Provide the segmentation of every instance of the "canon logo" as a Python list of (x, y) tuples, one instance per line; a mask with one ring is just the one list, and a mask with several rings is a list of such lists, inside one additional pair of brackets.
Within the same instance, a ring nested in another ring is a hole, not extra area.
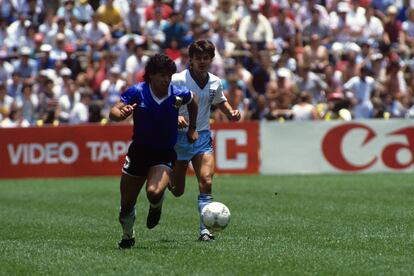
[[(365, 132), (365, 138), (360, 147), (366, 146), (376, 138), (379, 136), (377, 134), (373, 129), (366, 125), (358, 123), (349, 123), (333, 128), (327, 132), (322, 141), (322, 151), (325, 158), (331, 165), (338, 169), (345, 171), (353, 172), (365, 170), (371, 167), (381, 159), (384, 165), (390, 169), (399, 170), (407, 169), (414, 165), (414, 127), (406, 127), (390, 132), (385, 135), (388, 137), (393, 137), (397, 136), (405, 138), (406, 143), (398, 142), (392, 142), (383, 146), (379, 153), (373, 153), (371, 159), (364, 164), (357, 165), (348, 160), (344, 154), (342, 148), (344, 139), (351, 130), (361, 130)], [(402, 161), (398, 157), (400, 152), (404, 151), (408, 152), (410, 156), (409, 160)]]

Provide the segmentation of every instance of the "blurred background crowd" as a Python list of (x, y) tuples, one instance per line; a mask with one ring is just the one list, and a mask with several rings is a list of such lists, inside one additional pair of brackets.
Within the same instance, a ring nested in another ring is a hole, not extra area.
[[(189, 66), (187, 46), (196, 39), (209, 39), (216, 45), (217, 51), (210, 71), (222, 78), (225, 94), (230, 104), (241, 111), (243, 120), (347, 120), (369, 118), (414, 118), (414, 1), (371, 0), (327, 1), (308, 0), (168, 0), (0, 0), (0, 127), (76, 124), (88, 122), (106, 123), (109, 110), (126, 87), (143, 80), (143, 71), (149, 56), (162, 51), (175, 60), (179, 72)], [(212, 121), (226, 121), (225, 117), (213, 110)]]

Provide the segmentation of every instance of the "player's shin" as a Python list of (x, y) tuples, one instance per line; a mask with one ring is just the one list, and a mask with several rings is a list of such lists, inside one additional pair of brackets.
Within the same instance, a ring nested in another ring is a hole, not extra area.
[(123, 211), (121, 207), (120, 209), (119, 216), (119, 221), (122, 227), (123, 235), (122, 234), (122, 239), (130, 239), (134, 238), (135, 235), (133, 226), (135, 221), (136, 213), (135, 209), (134, 207), (132, 211)]
[(212, 202), (213, 198), (210, 194), (208, 194), (200, 193), (198, 196), (198, 209), (200, 216), (200, 235), (206, 234), (210, 234), (209, 232), (201, 220), (201, 212), (204, 207), (208, 204)]

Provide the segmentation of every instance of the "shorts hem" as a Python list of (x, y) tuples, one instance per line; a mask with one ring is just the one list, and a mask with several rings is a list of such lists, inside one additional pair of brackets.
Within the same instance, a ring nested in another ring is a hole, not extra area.
[(129, 176), (139, 178), (140, 177), (144, 177), (140, 175), (134, 175), (128, 172), (123, 169), (121, 170), (122, 172), (123, 173)]

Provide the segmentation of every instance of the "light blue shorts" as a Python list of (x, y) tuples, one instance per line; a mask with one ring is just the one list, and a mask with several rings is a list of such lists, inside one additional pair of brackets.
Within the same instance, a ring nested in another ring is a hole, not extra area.
[(211, 133), (209, 130), (199, 131), (199, 138), (192, 144), (189, 143), (187, 137), (187, 132), (181, 131), (178, 132), (177, 142), (174, 148), (177, 154), (177, 160), (184, 160), (189, 161), (195, 156), (199, 154), (206, 153), (212, 153), (213, 151)]

